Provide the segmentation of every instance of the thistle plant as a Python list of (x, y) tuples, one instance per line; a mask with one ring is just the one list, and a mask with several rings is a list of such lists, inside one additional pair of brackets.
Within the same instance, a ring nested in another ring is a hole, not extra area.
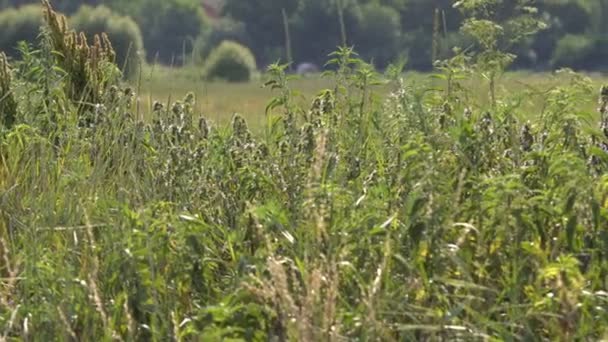
[[(496, 82), (517, 56), (509, 53), (509, 49), (519, 42), (545, 28), (545, 24), (538, 19), (538, 11), (533, 5), (533, 0), (516, 0), (507, 2), (492, 0), (460, 0), (454, 3), (454, 7), (458, 8), (466, 18), (461, 28), (462, 32), (474, 38), (478, 46), (479, 51), (473, 54), (473, 62), (472, 67), (484, 78), (488, 81), (489, 86), (490, 102), (493, 108), (497, 106), (496, 87)], [(505, 17), (508, 19), (500, 19), (500, 16)]]

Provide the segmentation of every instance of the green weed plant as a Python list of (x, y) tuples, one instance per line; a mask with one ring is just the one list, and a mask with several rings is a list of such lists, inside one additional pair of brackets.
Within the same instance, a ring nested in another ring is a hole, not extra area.
[[(134, 91), (114, 81), (110, 44), (101, 37), (92, 48), (75, 33), (69, 33), (47, 3), (48, 34), (37, 49), (22, 47), (22, 59), (12, 67), (0, 56), (0, 306), (0, 336), (6, 340), (150, 340), (154, 341), (225, 340), (277, 341), (410, 340), (572, 341), (608, 339), (608, 193), (607, 114), (608, 92), (602, 87), (598, 112), (586, 112), (584, 104), (593, 100), (595, 92), (588, 77), (566, 71), (568, 82), (545, 90), (526, 89), (481, 102), (462, 81), (479, 75), (479, 55), (460, 54), (438, 66), (435, 80), (413, 86), (403, 81), (399, 64), (380, 74), (348, 48), (341, 48), (331, 56), (333, 87), (321, 90), (307, 109), (299, 106), (284, 65), (276, 64), (268, 69), (266, 86), (275, 93), (266, 110), (267, 121), (260, 133), (252, 133), (243, 117), (235, 114), (229, 126), (219, 126), (196, 113), (196, 97), (154, 104), (148, 120), (139, 119)], [(523, 112), (523, 103), (531, 97), (543, 103), (541, 113)], [(381, 86), (392, 89), (387, 97), (375, 90)]]

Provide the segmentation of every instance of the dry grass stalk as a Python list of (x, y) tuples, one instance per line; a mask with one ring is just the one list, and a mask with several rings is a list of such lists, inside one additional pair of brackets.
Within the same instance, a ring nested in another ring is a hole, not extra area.
[(70, 323), (66, 315), (60, 307), (57, 307), (57, 309), (60, 320), (63, 324), (67, 333), (73, 341), (78, 341), (78, 338), (76, 334), (72, 328)]
[(14, 308), (15, 306), (11, 298), (16, 286), (18, 278), (18, 266), (14, 265), (10, 258), (10, 251), (7, 243), (4, 238), (0, 238), (0, 249), (2, 252), (2, 264), (0, 264), (0, 276), (6, 281), (3, 281), (2, 286), (3, 290), (1, 291), (4, 296), (0, 296), (0, 304), (5, 307)]
[[(339, 340), (339, 332), (335, 326), (336, 318), (336, 309), (339, 281), (336, 263), (325, 264), (313, 268), (301, 281), (295, 269), (291, 266), (292, 262), (287, 259), (278, 259), (274, 257), (270, 257), (267, 262), (268, 271), (270, 275), (270, 280), (254, 278), (255, 285), (246, 285), (247, 289), (262, 301), (271, 304), (279, 317), (282, 333), (285, 338), (294, 340), (307, 341), (325, 340), (332, 341)], [(333, 265), (330, 269), (325, 269), (328, 264)]]
[(111, 331), (112, 340), (122, 340), (119, 334), (111, 326), (103, 301), (101, 292), (98, 285), (100, 262), (96, 250), (97, 249), (92, 225), (85, 211), (85, 223), (87, 227), (86, 231), (90, 249), (88, 255), (91, 262), (91, 269), (86, 272), (88, 277), (87, 285), (95, 308), (101, 318), (103, 326), (105, 331)]

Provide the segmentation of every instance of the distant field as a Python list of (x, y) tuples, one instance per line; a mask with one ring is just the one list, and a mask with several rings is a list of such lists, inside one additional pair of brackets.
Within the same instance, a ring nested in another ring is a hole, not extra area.
[[(263, 76), (248, 83), (204, 82), (199, 70), (192, 68), (173, 68), (153, 66), (146, 69), (142, 75), (142, 80), (140, 92), (143, 108), (149, 108), (156, 100), (166, 104), (182, 98), (189, 92), (196, 94), (198, 112), (217, 123), (224, 123), (230, 120), (234, 113), (242, 114), (253, 126), (264, 122), (265, 110), (268, 101), (273, 95), (271, 90), (263, 87)], [(301, 93), (301, 105), (306, 104), (319, 90), (332, 86), (332, 81), (318, 76), (313, 76), (308, 78), (301, 78), (293, 81), (293, 88)]]
[[(248, 83), (207, 82), (202, 79), (201, 71), (193, 67), (175, 68), (160, 66), (148, 66), (141, 75), (140, 96), (142, 109), (149, 109), (156, 100), (166, 104), (182, 98), (190, 91), (196, 95), (199, 113), (219, 124), (227, 123), (235, 112), (245, 117), (254, 128), (265, 122), (265, 107), (274, 94), (270, 89), (263, 87), (264, 79), (263, 75)], [(524, 108), (528, 108), (531, 115), (542, 110), (540, 103), (542, 93), (568, 81), (570, 77), (548, 73), (533, 73), (513, 72), (505, 75), (499, 82), (498, 90), (500, 98), (515, 92), (520, 95), (525, 88), (538, 95), (522, 98)], [(292, 88), (300, 94), (300, 104), (304, 107), (308, 106), (314, 96), (322, 89), (334, 87), (332, 79), (319, 75), (300, 77), (291, 81)], [(404, 75), (406, 83), (432, 88), (441, 84), (430, 75), (411, 72)], [(484, 80), (476, 80), (467, 85), (478, 89), (479, 100), (483, 102), (487, 97), (488, 90)], [(599, 74), (589, 75), (598, 87), (603, 83), (608, 82), (608, 78)], [(590, 93), (588, 110), (593, 111), (595, 106), (596, 93)], [(390, 91), (387, 87), (379, 86), (375, 90), (384, 94)]]

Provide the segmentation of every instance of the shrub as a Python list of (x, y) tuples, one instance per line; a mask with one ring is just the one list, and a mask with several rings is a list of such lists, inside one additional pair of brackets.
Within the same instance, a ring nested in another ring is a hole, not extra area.
[(212, 29), (201, 35), (197, 38), (194, 44), (193, 56), (193, 60), (195, 63), (199, 63), (205, 60), (209, 55), (211, 51), (224, 41), (233, 41), (243, 45), (250, 45), (251, 41), (243, 23), (227, 18), (222, 18), (213, 25)]
[(18, 56), (17, 46), (20, 41), (34, 42), (40, 33), (40, 28), (43, 22), (42, 8), (37, 5), (29, 5), (15, 9), (11, 8), (0, 12), (0, 49), (4, 50), (8, 56), (13, 57)]
[(569, 34), (560, 39), (557, 44), (551, 63), (553, 67), (557, 68), (562, 67), (570, 67), (576, 69), (586, 69), (591, 67), (595, 63), (590, 57), (592, 56), (595, 44), (594, 39), (584, 35), (575, 35)]
[(100, 34), (104, 32), (108, 35), (117, 54), (117, 64), (123, 70), (126, 77), (132, 77), (136, 75), (139, 67), (138, 54), (144, 50), (141, 32), (136, 23), (129, 17), (117, 15), (105, 6), (99, 6), (94, 8), (89, 6), (84, 6), (69, 20), (76, 31), (83, 31), (90, 40), (96, 34)]
[(207, 79), (221, 79), (232, 82), (242, 82), (250, 80), (253, 73), (256, 69), (256, 64), (255, 59), (252, 53), (248, 48), (233, 41), (223, 41), (217, 48), (212, 51), (207, 60), (204, 67), (204, 74)]

